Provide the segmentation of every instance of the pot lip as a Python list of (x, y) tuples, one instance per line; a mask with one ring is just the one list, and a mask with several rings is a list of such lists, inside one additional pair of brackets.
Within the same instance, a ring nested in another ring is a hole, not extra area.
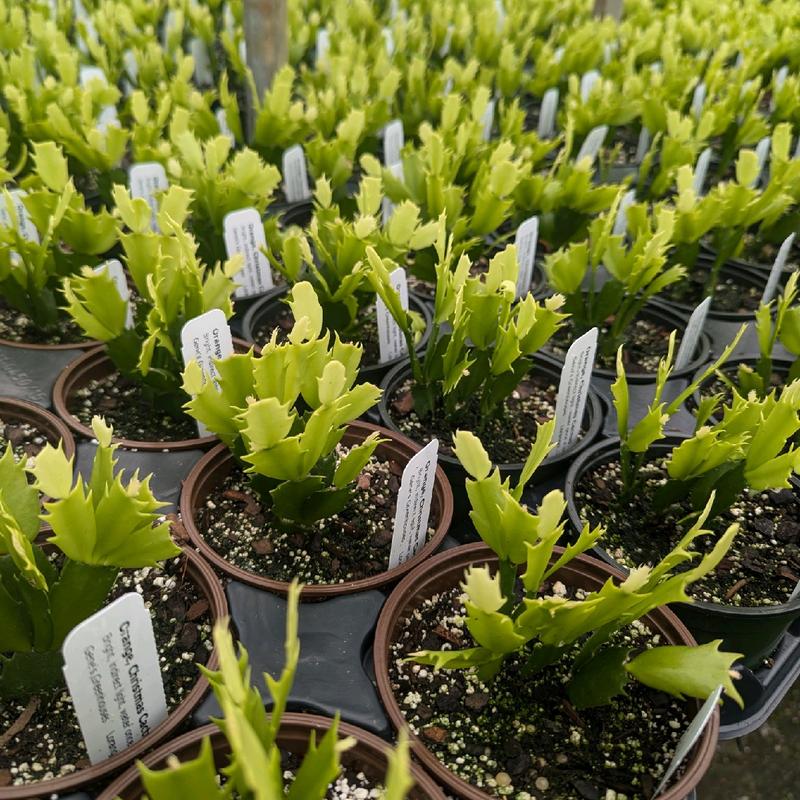
[[(592, 461), (599, 460), (608, 453), (612, 454), (619, 445), (619, 437), (610, 437), (595, 444), (582, 453), (571, 465), (566, 476), (564, 491), (567, 503), (567, 512), (574, 531), (579, 529), (580, 518), (575, 500), (574, 488), (584, 471)], [(695, 608), (724, 617), (734, 619), (771, 617), (800, 611), (800, 596), (789, 602), (765, 606), (735, 606), (709, 601), (697, 600), (689, 604), (683, 603), (677, 604), (682, 608)], [(595, 545), (593, 551), (606, 562), (627, 573), (628, 569), (619, 563), (607, 550)], [(653, 445), (653, 449), (688, 438), (673, 434)], [(800, 487), (800, 482), (792, 476), (791, 480), (796, 492)]]
[[(600, 396), (595, 387), (590, 384), (587, 396), (587, 403), (585, 413), (589, 413), (589, 425), (582, 438), (558, 455), (548, 455), (542, 464), (549, 465), (569, 463), (592, 442), (597, 438), (603, 423), (602, 409)], [(411, 367), (409, 358), (405, 358), (389, 371), (381, 382), (382, 395), (377, 407), (382, 425), (393, 433), (408, 438), (399, 429), (389, 413), (387, 407), (390, 390), (394, 384), (411, 372)], [(538, 352), (533, 355), (534, 368), (539, 367), (554, 372), (563, 367), (562, 363), (548, 354)], [(495, 465), (503, 472), (520, 472), (524, 462), (510, 462)], [(442, 452), (440, 447), (438, 455), (439, 463), (444, 463), (452, 467), (460, 467), (460, 462), (454, 457)]]
[(53, 352), (74, 350), (77, 351), (83, 351), (90, 350), (98, 346), (103, 346), (102, 342), (98, 340), (86, 340), (75, 343), (47, 344), (35, 343), (28, 343), (11, 340), (0, 337), (0, 345), (3, 346), (25, 350), (42, 351), (53, 351)]
[[(394, 589), (381, 610), (376, 628), (373, 655), (375, 678), (379, 695), (393, 727), (407, 726), (391, 687), (388, 669), (389, 651), (393, 629), (404, 610), (410, 606), (414, 595), (428, 576), (462, 570), (467, 564), (492, 562), (498, 558), (482, 541), (458, 547), (433, 557), (407, 575)], [(720, 711), (716, 708), (702, 736), (694, 746), (692, 758), (687, 762), (683, 775), (674, 785), (659, 796), (659, 800), (684, 800), (706, 771), (713, 758), (720, 725)], [(451, 791), (468, 800), (489, 800), (489, 796), (457, 776), (444, 766), (428, 749), (419, 737), (411, 730), (410, 736), (413, 752), (426, 768)], [(582, 571), (620, 579), (625, 577), (620, 571), (596, 559), (581, 554), (570, 562)], [(662, 606), (656, 610), (672, 628), (683, 643), (693, 645), (695, 641), (685, 626), (668, 607)], [(556, 547), (553, 553), (560, 554), (564, 548)]]
[(74, 438), (68, 426), (58, 417), (50, 411), (28, 401), (2, 396), (0, 400), (0, 415), (5, 414), (9, 415), (13, 418), (31, 422), (38, 427), (52, 445), (57, 446), (56, 439), (61, 438), (65, 455), (69, 459), (75, 455), (76, 448)]
[[(208, 452), (197, 462), (184, 480), (179, 504), (182, 521), (194, 547), (215, 567), (228, 577), (258, 588), (283, 595), (288, 592), (289, 584), (254, 573), (230, 563), (209, 544), (195, 523), (194, 510), (194, 497), (199, 480), (203, 474), (232, 459), (233, 455), (223, 442)], [(434, 495), (438, 492), (440, 504), (440, 519), (433, 536), (412, 558), (388, 570), (367, 577), (340, 583), (306, 585), (302, 590), (301, 600), (317, 600), (380, 588), (398, 579), (436, 552), (449, 530), (453, 513), (453, 496), (451, 486), (442, 467), (437, 464), (434, 487)], [(379, 432), (391, 439), (392, 443), (410, 451), (409, 459), (423, 448), (408, 438), (380, 426), (358, 420), (348, 425), (348, 431), (366, 436), (374, 432)]]
[[(757, 288), (763, 288), (765, 281), (764, 276), (749, 266), (739, 265), (729, 260), (721, 267), (721, 273), (724, 274), (731, 270), (735, 270), (737, 280), (743, 280), (744, 283)], [(717, 321), (740, 322), (752, 321), (755, 312), (735, 312), (714, 310), (712, 306), (708, 313), (708, 319)], [(657, 301), (684, 315), (688, 316), (694, 311), (694, 307), (662, 297)], [(697, 258), (697, 263), (712, 261), (714, 258), (701, 250)]]
[[(141, 759), (142, 763), (151, 768), (171, 755), (178, 755), (182, 750), (209, 736), (213, 742), (225, 739), (222, 732), (213, 722), (185, 733), (171, 740)], [(278, 736), (280, 741), (280, 733), (321, 731), (329, 729), (333, 720), (320, 715), (288, 712), (283, 715)], [(371, 733), (352, 724), (340, 721), (339, 732), (342, 737), (351, 736), (357, 738), (357, 743), (351, 752), (356, 753), (364, 749), (374, 755), (387, 753), (390, 748), (390, 744)], [(429, 800), (444, 800), (444, 794), (429, 775), (417, 764), (411, 760), (410, 769), (417, 788), (428, 795)], [(98, 796), (97, 800), (112, 800), (123, 791), (130, 787), (138, 777), (138, 767), (135, 763), (123, 773)]]
[[(255, 341), (254, 331), (258, 326), (262, 317), (270, 306), (290, 291), (291, 287), (287, 283), (273, 288), (256, 299), (248, 308), (242, 318), (242, 332), (243, 338), (248, 344), (257, 347), (261, 346)], [(417, 351), (423, 350), (431, 334), (432, 317), (430, 309), (424, 299), (409, 289), (408, 295), (409, 305), (415, 311), (422, 314), (426, 324), (425, 330), (417, 346)], [(406, 360), (408, 356), (400, 356), (383, 363), (368, 363), (361, 364), (359, 369), (360, 373), (379, 371), (383, 373)]]
[[(83, 372), (99, 365), (109, 364), (109, 373), (116, 370), (104, 347), (104, 345), (85, 352), (62, 369), (55, 382), (52, 395), (54, 409), (60, 419), (76, 433), (89, 439), (95, 439), (92, 429), (78, 420), (68, 409), (67, 401), (74, 389), (81, 384)], [(124, 448), (150, 452), (173, 452), (207, 448), (218, 440), (215, 435), (190, 439), (159, 442), (135, 440), (114, 436), (112, 441)]]
[[(21, 800), (26, 797), (32, 800), (39, 797), (79, 789), (95, 782), (123, 768), (133, 760), (172, 734), (178, 729), (200, 703), (208, 688), (208, 680), (200, 672), (194, 685), (172, 713), (145, 737), (107, 760), (61, 777), (29, 784), (0, 788), (0, 800)], [(213, 570), (190, 547), (181, 547), (181, 553), (187, 560), (187, 570), (209, 603), (209, 611), (214, 621), (227, 616), (228, 608), (224, 592)], [(213, 670), (219, 666), (215, 649), (211, 651), (206, 667)]]

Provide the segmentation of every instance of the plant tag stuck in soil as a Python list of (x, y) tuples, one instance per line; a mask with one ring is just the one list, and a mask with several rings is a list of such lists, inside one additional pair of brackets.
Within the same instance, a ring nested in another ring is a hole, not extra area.
[(534, 265), (538, 241), (539, 216), (533, 216), (524, 221), (517, 230), (515, 238), (519, 268), (516, 290), (516, 297), (521, 298), (529, 292), (533, 275)]
[(396, 119), (389, 122), (383, 129), (384, 165), (389, 166), (401, 162), (401, 151), (404, 144), (404, 135), (403, 124), (401, 120)]
[(110, 259), (94, 268), (94, 273), (106, 273), (111, 279), (121, 298), (126, 304), (126, 313), (125, 328), (129, 329), (133, 327), (133, 310), (130, 301), (130, 290), (126, 278), (123, 266), (119, 260), (115, 259)]
[(151, 209), (151, 229), (155, 232), (159, 232), (157, 217), (159, 204), (157, 195), (168, 188), (168, 181), (164, 167), (159, 162), (144, 162), (131, 165), (129, 171), (129, 177), (130, 193), (133, 198), (142, 198), (146, 200)]
[(580, 83), (580, 93), (582, 102), (586, 103), (594, 86), (600, 78), (600, 73), (596, 70), (590, 70), (582, 75)]
[(613, 229), (612, 234), (616, 236), (620, 236), (626, 234), (628, 225), (627, 212), (631, 205), (636, 201), (636, 190), (630, 190), (623, 195), (619, 205)]
[(385, 26), (382, 31), (382, 35), (384, 39), (385, 46), (386, 52), (389, 57), (392, 57), (395, 51), (395, 43), (393, 33), (391, 29)]
[(559, 92), (558, 88), (550, 88), (545, 93), (541, 102), (539, 118), (537, 129), (537, 135), (542, 139), (552, 138), (555, 134), (555, 121), (556, 113), (559, 101)]
[(124, 750), (148, 734), (167, 718), (167, 706), (151, 618), (141, 595), (130, 591), (75, 627), (66, 638), (63, 646), (64, 674), (87, 749), (89, 759), (93, 766)]
[[(407, 355), (407, 347), (405, 338), (401, 329), (396, 322), (382, 299), (378, 297), (376, 301), (376, 310), (379, 344), (379, 363), (384, 364), (403, 356)], [(405, 269), (398, 267), (389, 276), (392, 288), (398, 293), (402, 307), (407, 311), (409, 304), (407, 278)]]
[(244, 259), (243, 269), (233, 278), (240, 284), (233, 295), (237, 298), (244, 298), (262, 294), (272, 288), (274, 284), (269, 261), (264, 252), (266, 240), (261, 217), (257, 209), (251, 207), (237, 210), (229, 213), (224, 217), (223, 224), (224, 240), (228, 259), (239, 253)]
[(701, 334), (704, 328), (712, 298), (707, 296), (694, 310), (689, 319), (676, 356), (675, 365), (676, 370), (684, 368), (689, 364), (695, 351)]
[[(382, 201), (382, 224), (386, 226), (393, 214), (395, 209), (395, 205), (393, 201), (384, 194)], [(388, 169), (395, 178), (400, 182), (404, 182), (404, 170), (402, 161), (389, 165)]]
[[(217, 389), (217, 370), (213, 360), (225, 358), (233, 353), (233, 344), (231, 331), (222, 309), (213, 309), (188, 321), (183, 327), (181, 332), (182, 354), (185, 365), (193, 360), (197, 362), (203, 372), (203, 381), (212, 380)], [(199, 421), (198, 430), (201, 437), (209, 433)]]
[(304, 151), (301, 145), (297, 144), (285, 150), (282, 157), (282, 170), (284, 181), (284, 193), (288, 202), (300, 202), (310, 199), (311, 193), (308, 178), (306, 162)]
[(232, 147), (235, 146), (236, 141), (233, 132), (228, 123), (226, 113), (224, 108), (220, 108), (214, 113), (218, 124), (220, 134), (228, 137)]
[(496, 102), (494, 99), (490, 99), (487, 104), (482, 117), (482, 140), (487, 142), (491, 140), (494, 126), (494, 122)]
[(694, 181), (693, 188), (695, 193), (698, 197), (703, 195), (709, 165), (712, 153), (711, 148), (706, 148), (701, 153), (697, 161), (694, 173)]
[(750, 188), (756, 188), (761, 182), (764, 175), (764, 171), (769, 157), (771, 146), (771, 136), (765, 136), (757, 142), (756, 152), (758, 167), (756, 177), (751, 184)]
[(593, 164), (608, 132), (608, 126), (602, 125), (594, 128), (588, 133), (580, 149), (575, 162), (578, 162), (588, 156)]
[[(109, 84), (105, 73), (100, 67), (94, 66), (81, 66), (79, 72), (79, 82), (82, 87), (86, 87), (95, 79), (105, 86)], [(116, 107), (112, 104), (107, 104), (101, 108), (100, 114), (97, 120), (97, 128), (104, 132), (110, 124), (118, 124), (118, 118)]]
[(780, 248), (772, 267), (762, 296), (761, 303), (766, 304), (770, 303), (774, 297), (781, 274), (785, 268), (796, 234), (792, 233), (785, 239)]
[(594, 365), (599, 330), (595, 327), (573, 342), (566, 355), (560, 379), (555, 412), (556, 424), (554, 439), (556, 443), (551, 455), (558, 455), (573, 445), (579, 438)]
[(33, 222), (22, 200), (28, 195), (23, 189), (4, 190), (3, 196), (0, 200), (0, 224), (8, 228), (12, 227), (14, 223), (9, 207), (9, 203), (16, 218), (17, 229), (21, 237), (27, 241), (39, 244), (40, 240), (38, 231)]
[(720, 685), (707, 699), (679, 741), (673, 758), (665, 773), (663, 778), (653, 795), (653, 800), (659, 796), (668, 785), (670, 780), (680, 765), (692, 749), (704, 731), (716, 708), (724, 688)]
[(316, 42), (316, 49), (315, 60), (317, 65), (320, 65), (327, 56), (330, 49), (330, 32), (325, 28), (321, 28), (317, 31)]
[(695, 88), (693, 95), (691, 106), (691, 111), (695, 118), (699, 120), (702, 113), (705, 102), (707, 90), (705, 82), (699, 82)]
[(425, 544), (438, 460), (438, 440), (434, 439), (412, 458), (404, 469), (398, 494), (391, 549), (389, 560), (389, 569), (396, 567), (416, 555)]
[(641, 164), (651, 144), (651, 136), (647, 127), (643, 126), (640, 132), (639, 138), (637, 143), (637, 147), (634, 159), (636, 164)]
[(195, 36), (190, 39), (189, 46), (190, 52), (194, 60), (195, 67), (194, 72), (194, 76), (196, 84), (201, 87), (208, 87), (213, 85), (214, 81), (210, 57), (207, 45), (200, 37)]

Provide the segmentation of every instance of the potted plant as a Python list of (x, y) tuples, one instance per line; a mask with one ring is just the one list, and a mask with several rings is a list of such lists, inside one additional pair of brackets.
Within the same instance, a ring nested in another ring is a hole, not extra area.
[[(380, 216), (383, 197), (379, 178), (364, 177), (360, 185), (356, 200), (359, 215), (353, 222), (343, 216), (340, 206), (333, 201), (330, 183), (322, 178), (316, 184), (314, 214), (306, 232), (294, 227), (283, 234), (279, 249), (267, 253), (274, 268), (290, 286), (304, 279), (312, 284), (323, 309), (323, 325), (346, 339), (361, 342), (364, 347), (364, 364), (361, 375), (364, 380), (380, 379), (396, 361), (381, 363), (375, 295), (368, 282), (366, 272), (366, 248), (371, 246), (387, 258), (404, 258), (430, 246), (436, 234), (436, 223), (422, 223), (419, 209), (409, 201), (402, 202), (394, 210), (390, 218), (381, 225)], [(243, 323), (244, 338), (259, 345), (269, 341), (275, 329), (282, 335), (292, 326), (290, 309), (282, 300), (289, 288), (283, 287), (256, 303), (248, 310)], [(428, 330), (427, 308), (411, 294), (409, 303), (414, 319), (414, 347), (422, 345)]]
[(184, 388), (192, 397), (185, 410), (223, 441), (196, 464), (183, 486), (180, 511), (190, 537), (205, 556), (226, 574), (261, 588), (285, 593), (292, 577), (309, 582), (302, 594), (311, 598), (348, 593), (378, 586), (397, 578), (438, 548), (449, 526), (453, 506), (448, 484), (441, 470), (437, 470), (427, 543), (407, 562), (389, 566), (395, 509), (403, 467), (419, 449), (403, 437), (356, 420), (380, 398), (380, 389), (369, 383), (355, 384), (362, 349), (323, 332), (322, 308), (310, 283), (300, 282), (292, 288), (290, 304), (295, 322), (286, 342), (279, 344), (275, 333), (258, 357), (251, 352), (217, 362), (219, 391), (203, 384), (195, 362), (189, 364), (184, 374)]
[[(15, 460), (10, 445), (0, 461), (3, 491), (0, 503), (1, 595), (4, 608), (0, 642), (0, 681), (2, 744), (0, 768), (9, 778), (0, 789), (0, 797), (6, 799), (38, 796), (91, 784), (113, 772), (175, 730), (201, 700), (206, 683), (182, 670), (183, 652), (213, 667), (209, 621), (225, 613), (225, 599), (213, 574), (193, 553), (181, 551), (172, 541), (169, 524), (157, 512), (162, 505), (149, 490), (149, 479), (133, 475), (127, 479), (117, 470), (111, 429), (98, 417), (92, 423), (98, 445), (89, 480), (73, 478), (73, 458), (67, 458), (63, 447), (44, 446), (31, 466)], [(132, 747), (90, 767), (68, 690), (64, 687), (62, 644), (69, 631), (125, 591), (140, 591), (150, 605), (170, 716)], [(40, 540), (40, 496), (50, 498), (41, 517), (52, 535)], [(174, 635), (176, 623), (193, 633), (193, 645), (187, 637)], [(191, 614), (186, 609), (197, 602)]]
[(20, 193), (13, 195), (4, 188), (0, 208), (0, 341), (12, 346), (59, 348), (82, 348), (88, 345), (84, 332), (70, 321), (61, 309), (63, 298), (61, 282), (64, 277), (75, 273), (85, 264), (95, 265), (118, 241), (117, 223), (108, 211), (93, 212), (87, 209), (68, 172), (68, 163), (60, 148), (52, 142), (33, 143), (34, 170), (21, 184)]
[(31, 465), (35, 462), (35, 458), (47, 443), (57, 447), (61, 443), (68, 459), (75, 454), (75, 443), (69, 428), (52, 413), (30, 402), (8, 397), (0, 397), (0, 447), (4, 448), (10, 445), (16, 459)]
[(195, 730), (151, 754), (112, 783), (100, 796), (100, 800), (141, 800), (167, 800), (192, 790), (207, 799), (229, 797), (232, 790), (239, 798), (255, 798), (268, 787), (272, 797), (308, 800), (326, 797), (331, 783), (335, 790), (366, 797), (377, 788), (386, 800), (443, 800), (443, 795), (433, 781), (408, 758), (408, 741), (402, 733), (395, 751), (380, 739), (355, 727), (312, 715), (284, 713), (299, 659), (298, 604), (301, 586), (294, 580), (288, 593), (284, 667), (278, 679), (264, 675), (273, 708), (268, 714), (258, 688), (252, 687), (248, 654), (240, 644), (238, 658), (226, 622), (218, 622), (212, 634), (221, 665), (219, 671), (204, 670), (224, 715), (214, 724)]
[[(228, 319), (232, 314), (231, 296), (236, 288), (234, 276), (241, 266), (240, 256), (209, 269), (196, 256), (196, 240), (181, 227), (189, 206), (189, 193), (173, 185), (162, 197), (158, 215), (159, 233), (151, 232), (151, 207), (142, 198), (132, 199), (124, 187), (115, 187), (116, 208), (129, 232), (120, 236), (127, 268), (136, 294), (129, 302), (123, 299), (110, 274), (86, 269), (63, 283), (68, 313), (88, 335), (105, 343), (105, 347), (90, 351), (61, 371), (54, 388), (54, 405), (59, 415), (74, 431), (91, 436), (87, 423), (98, 407), (112, 419), (125, 446), (148, 450), (195, 448), (211, 441), (208, 437), (198, 438), (196, 425), (181, 410), (185, 397), (181, 389), (181, 329), (186, 322), (212, 309), (222, 309)], [(133, 311), (132, 325), (128, 324), (129, 303)]]
[[(739, 703), (731, 668), (738, 655), (719, 651), (719, 641), (699, 647), (663, 602), (686, 597), (686, 588), (720, 562), (738, 529), (733, 524), (698, 563), (689, 548), (693, 540), (705, 535), (703, 514), (664, 560), (634, 571), (627, 577), (583, 555), (603, 536), (602, 526), (584, 525), (572, 545), (557, 547), (564, 531), (566, 502), (559, 489), (547, 493), (535, 513), (520, 502), (524, 488), (551, 447), (553, 421), (540, 427), (519, 482), (504, 480), (475, 435), (462, 431), (454, 435), (454, 449), (466, 471), (472, 519), (483, 541), (432, 559), (402, 581), (384, 607), (378, 624), (374, 653), (378, 690), (394, 724), (411, 726), (413, 752), (452, 793), (468, 799), (529, 794), (541, 798), (621, 793), (628, 797), (650, 797), (667, 772), (680, 731), (686, 729), (698, 706), (686, 698), (706, 699), (720, 686)], [(706, 728), (682, 773), (658, 796), (675, 800), (689, 793), (710, 763), (716, 738), (716, 722)], [(611, 732), (624, 727), (624, 736)]]
[[(590, 449), (572, 465), (566, 479), (571, 521), (603, 519), (607, 529), (603, 557), (632, 570), (667, 553), (703, 509), (711, 530), (719, 531), (735, 520), (743, 530), (723, 561), (691, 590), (698, 603), (676, 609), (701, 640), (724, 638), (726, 645), (744, 652), (748, 666), (770, 653), (800, 611), (800, 603), (792, 596), (797, 581), (792, 534), (797, 505), (793, 490), (798, 458), (793, 438), (800, 427), (800, 384), (795, 382), (762, 398), (751, 392), (746, 398), (734, 393), (715, 421), (720, 396), (705, 397), (695, 411), (696, 430), (689, 438), (668, 437), (664, 427), (670, 416), (731, 353), (735, 344), (669, 404), (662, 396), (672, 364), (673, 347), (660, 365), (654, 397), (642, 420), (629, 425), (627, 384), (621, 354), (617, 364), (618, 377), (612, 388), (619, 438)], [(700, 552), (709, 552), (714, 540), (706, 538), (695, 542)]]

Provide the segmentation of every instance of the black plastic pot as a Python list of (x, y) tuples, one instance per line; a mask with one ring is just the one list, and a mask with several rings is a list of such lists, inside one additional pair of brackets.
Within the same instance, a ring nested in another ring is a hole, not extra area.
[[(280, 286), (265, 294), (249, 308), (242, 321), (243, 338), (249, 342), (256, 342), (255, 334), (263, 325), (276, 318), (285, 305), (282, 301), (289, 291), (289, 286)], [(383, 364), (361, 364), (359, 375), (361, 381), (380, 383), (384, 376), (394, 367), (406, 361), (406, 357), (400, 357)], [(418, 351), (424, 349), (430, 335), (432, 318), (429, 306), (414, 294), (409, 293), (409, 307), (423, 316), (426, 326), (423, 336), (418, 346)]]
[[(598, 394), (590, 387), (583, 419), (583, 436), (562, 454), (548, 456), (537, 471), (532, 485), (536, 485), (563, 473), (567, 466), (597, 438), (603, 422), (602, 408)], [(466, 472), (455, 457), (439, 451), (439, 462), (450, 482), (454, 499), (453, 527), (450, 533), (460, 540), (474, 541), (468, 521), (469, 504), (465, 488)], [(378, 406), (380, 424), (395, 432), (405, 435), (395, 422), (389, 410), (390, 400), (394, 392), (411, 374), (410, 363), (406, 360), (389, 371), (381, 385), (383, 394)], [(534, 354), (533, 372), (551, 377), (557, 384), (561, 374), (561, 364), (544, 354)], [(513, 483), (519, 478), (523, 466), (522, 462), (498, 464), (502, 477), (510, 477)], [(424, 446), (428, 441), (417, 441)]]
[[(722, 649), (743, 654), (744, 664), (751, 668), (758, 666), (761, 661), (775, 651), (792, 623), (800, 618), (800, 597), (783, 604), (760, 607), (737, 607), (704, 601), (675, 604), (674, 610), (700, 643), (723, 639)], [(619, 447), (618, 438), (599, 443), (580, 454), (570, 467), (566, 481), (565, 491), (570, 521), (576, 533), (582, 526), (575, 496), (576, 488), (584, 474), (601, 464), (616, 460)], [(654, 455), (668, 453), (680, 439), (672, 437), (654, 445), (650, 452)], [(601, 559), (623, 570), (629, 571), (602, 548), (596, 546), (594, 550)], [(793, 481), (796, 489), (800, 489), (800, 482)]]

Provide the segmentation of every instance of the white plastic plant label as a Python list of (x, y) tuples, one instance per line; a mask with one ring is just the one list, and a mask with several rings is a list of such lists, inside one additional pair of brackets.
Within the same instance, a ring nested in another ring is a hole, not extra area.
[(587, 102), (592, 90), (592, 89), (600, 78), (600, 73), (596, 70), (590, 70), (582, 75), (580, 83), (580, 94), (582, 102)]
[(402, 120), (396, 119), (391, 121), (384, 127), (383, 132), (384, 165), (389, 166), (401, 162), (401, 153), (404, 143), (404, 132)]
[(780, 248), (769, 274), (767, 282), (761, 300), (762, 304), (768, 304), (773, 300), (781, 274), (785, 268), (796, 234), (793, 233), (785, 239)]
[[(104, 85), (108, 85), (108, 81), (104, 71), (100, 67), (92, 66), (81, 66), (79, 72), (79, 81), (81, 86), (85, 87), (95, 80), (99, 81)], [(108, 104), (102, 107), (97, 122), (97, 128), (104, 132), (110, 124), (118, 124), (118, 117), (116, 109), (114, 105)]]
[(262, 249), (266, 247), (266, 240), (261, 217), (257, 209), (251, 207), (237, 210), (229, 213), (223, 218), (223, 233), (227, 256), (231, 257), (237, 254), (242, 254), (244, 261), (243, 269), (236, 275), (236, 280), (241, 284), (235, 291), (235, 297), (244, 298), (262, 294), (272, 288), (274, 284), (269, 261)]
[(91, 763), (97, 764), (123, 751), (148, 734), (167, 718), (167, 706), (151, 618), (141, 595), (130, 591), (78, 625), (68, 635), (63, 644), (64, 673)]
[(143, 162), (131, 165), (129, 172), (130, 193), (133, 198), (144, 198), (151, 208), (151, 229), (155, 232), (159, 231), (157, 216), (159, 206), (158, 193), (167, 189), (169, 185), (164, 167), (159, 162)]
[(138, 82), (138, 78), (139, 66), (133, 49), (128, 49), (123, 52), (122, 59), (123, 65), (125, 72), (125, 76), (122, 81), (123, 85), (123, 92), (125, 96), (130, 96)]
[(692, 115), (698, 120), (702, 114), (707, 92), (706, 84), (703, 82), (699, 82), (695, 88), (692, 99), (691, 107)]
[[(402, 331), (382, 299), (378, 297), (376, 301), (376, 310), (379, 344), (379, 363), (384, 364), (407, 355), (407, 344)], [(389, 276), (392, 287), (399, 295), (401, 306), (407, 311), (409, 304), (407, 278), (405, 269), (398, 267)]]
[(689, 365), (694, 354), (706, 321), (712, 298), (707, 296), (693, 311), (686, 326), (675, 360), (675, 370), (682, 369)]
[(750, 188), (756, 188), (761, 182), (769, 156), (771, 147), (771, 136), (766, 136), (758, 141), (755, 151), (757, 159), (758, 169), (755, 179), (751, 184)]
[(789, 73), (788, 65), (784, 65), (775, 72), (774, 85), (775, 91), (780, 91), (784, 85)]
[(325, 28), (320, 28), (317, 32), (315, 54), (315, 60), (317, 65), (321, 65), (325, 59), (326, 59), (330, 49), (330, 32)]
[(391, 59), (395, 51), (395, 43), (393, 33), (391, 29), (385, 26), (382, 31), (382, 35), (384, 40), (386, 52)]
[(545, 139), (552, 138), (555, 134), (555, 122), (557, 109), (559, 101), (559, 89), (554, 87), (547, 90), (544, 95), (541, 102), (539, 118), (537, 129), (537, 134), (540, 139)]
[[(213, 360), (226, 358), (233, 353), (233, 344), (231, 332), (224, 313), (221, 309), (213, 309), (188, 321), (181, 330), (182, 357), (185, 365), (193, 360), (197, 362), (202, 371), (204, 382), (211, 380), (217, 389), (217, 370)], [(198, 430), (201, 437), (209, 433), (202, 424), (198, 422)]]
[(242, 63), (246, 65), (247, 63), (247, 50), (246, 41), (243, 39), (239, 41), (238, 50), (239, 57)]
[(559, 384), (555, 413), (556, 425), (554, 436), (556, 444), (552, 452), (556, 456), (572, 446), (579, 438), (593, 370), (598, 337), (598, 329), (594, 328), (573, 342), (567, 353)]
[(554, 60), (558, 65), (562, 62), (565, 51), (565, 46), (559, 46), (554, 52)]
[(587, 135), (577, 155), (576, 162), (578, 162), (585, 157), (589, 156), (593, 164), (608, 132), (608, 126), (604, 125), (600, 125), (592, 129)]
[(635, 202), (636, 194), (636, 190), (629, 190), (621, 198), (612, 232), (612, 235), (618, 236), (623, 235), (627, 232), (628, 219), (627, 218), (627, 212), (631, 205)]
[(793, 156), (794, 159), (799, 159), (800, 157), (800, 136), (798, 136), (798, 140), (795, 149)]
[(169, 37), (174, 27), (176, 27), (177, 21), (177, 10), (173, 8), (168, 8), (162, 22), (162, 39), (161, 43), (163, 48), (167, 47)]
[(491, 140), (494, 126), (494, 122), (496, 102), (496, 99), (490, 99), (487, 104), (481, 119), (482, 125), (482, 139), (487, 142)]
[(451, 22), (447, 28), (444, 41), (438, 52), (438, 53), (441, 58), (445, 58), (450, 52), (454, 30), (454, 26)]
[[(454, 81), (452, 77), (453, 76), (449, 76), (445, 82), (443, 89), (443, 96), (448, 96), (452, 92), (454, 85)], [(799, 141), (798, 146), (800, 150), (800, 143)]]
[(646, 126), (643, 126), (640, 132), (635, 155), (635, 164), (641, 164), (650, 147), (651, 141), (651, 136), (650, 132)]
[(296, 144), (284, 151), (282, 158), (282, 169), (284, 181), (283, 187), (287, 202), (301, 202), (311, 198), (311, 191), (309, 183), (305, 155), (301, 145)]
[(679, 741), (673, 758), (653, 795), (653, 800), (659, 796), (664, 790), (680, 765), (692, 749), (702, 734), (714, 713), (722, 693), (723, 687), (719, 685), (706, 700), (697, 714)]
[(534, 265), (538, 242), (539, 220), (538, 216), (532, 216), (526, 220), (518, 227), (515, 237), (515, 243), (519, 268), (516, 290), (516, 297), (520, 298), (526, 295), (529, 291), (533, 275)]
[(189, 46), (190, 53), (194, 60), (194, 78), (198, 86), (203, 87), (208, 87), (214, 84), (214, 79), (211, 64), (210, 56), (207, 45), (201, 38), (195, 36), (190, 39)]
[(495, 0), (495, 7), (497, 19), (497, 28), (498, 32), (502, 30), (504, 26), (506, 18), (506, 12), (503, 0)]
[(235, 146), (235, 137), (228, 123), (226, 113), (224, 108), (218, 108), (215, 113), (215, 117), (217, 121), (220, 133), (220, 134), (229, 138), (232, 147)]
[[(391, 199), (385, 195), (382, 197), (382, 222), (384, 226), (387, 224), (394, 212), (395, 205)], [(400, 181), (404, 181), (404, 171), (402, 162), (398, 162), (390, 165), (388, 168), (392, 175)]]
[(111, 279), (121, 298), (126, 304), (126, 317), (125, 326), (128, 330), (133, 327), (133, 310), (130, 301), (130, 291), (122, 264), (118, 259), (110, 259), (94, 268), (94, 272), (99, 273), (106, 273)]
[(410, 460), (404, 469), (399, 490), (389, 562), (389, 570), (405, 562), (418, 553), (426, 541), (429, 517), (438, 459), (439, 440), (434, 439)]
[(708, 170), (712, 153), (711, 147), (703, 150), (698, 158), (694, 173), (694, 182), (693, 186), (695, 194), (699, 197), (703, 195)]
[(34, 224), (23, 201), (27, 194), (23, 189), (11, 189), (0, 196), (0, 225), (8, 228), (12, 227), (13, 219), (8, 207), (9, 201), (16, 217), (17, 229), (21, 237), (27, 241), (39, 243), (40, 239), (38, 230)]

